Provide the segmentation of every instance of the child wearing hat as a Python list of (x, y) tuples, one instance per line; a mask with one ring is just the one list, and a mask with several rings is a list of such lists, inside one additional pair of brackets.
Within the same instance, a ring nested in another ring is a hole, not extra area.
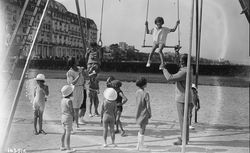
[(137, 150), (143, 149), (144, 138), (144, 134), (146, 129), (146, 125), (148, 124), (148, 121), (151, 117), (151, 111), (150, 102), (149, 93), (145, 91), (146, 85), (147, 87), (147, 82), (146, 78), (142, 77), (136, 81), (136, 86), (140, 88), (136, 91), (136, 99), (137, 105), (136, 118), (136, 122), (140, 127), (138, 134), (138, 137)]
[(195, 110), (198, 111), (200, 108), (200, 104), (199, 100), (198, 91), (195, 84), (192, 84), (192, 103), (189, 104), (189, 128), (190, 130), (194, 130), (195, 128), (191, 125), (192, 121), (192, 111), (195, 106)]
[[(37, 84), (34, 90), (33, 111), (34, 109), (34, 133), (35, 135), (42, 134), (46, 134), (46, 132), (42, 129), (43, 115), (43, 114), (45, 107), (46, 96), (50, 95), (49, 94), (49, 89), (47, 85), (45, 83), (45, 78), (44, 74), (38, 74), (35, 79), (37, 83)], [(37, 131), (37, 119), (39, 119), (39, 131)]]
[(116, 147), (115, 140), (114, 123), (115, 125), (115, 117), (117, 106), (116, 102), (117, 96), (117, 92), (112, 88), (106, 88), (103, 94), (105, 99), (102, 105), (101, 110), (101, 123), (103, 123), (103, 129), (104, 145), (102, 146), (106, 147), (108, 146), (107, 143), (107, 139), (108, 127), (110, 128), (110, 132), (112, 143), (113, 146)]
[[(71, 131), (73, 130), (72, 126), (74, 118), (74, 111), (73, 107), (72, 100), (70, 99), (73, 95), (74, 86), (72, 85), (66, 85), (61, 89), (62, 97), (63, 97), (61, 101), (61, 111), (62, 115), (61, 117), (61, 121), (64, 131), (61, 138), (61, 145), (60, 150), (62, 151), (67, 150), (68, 153), (75, 152), (75, 150), (70, 147), (70, 139)], [(65, 145), (64, 141), (66, 135), (66, 148)]]

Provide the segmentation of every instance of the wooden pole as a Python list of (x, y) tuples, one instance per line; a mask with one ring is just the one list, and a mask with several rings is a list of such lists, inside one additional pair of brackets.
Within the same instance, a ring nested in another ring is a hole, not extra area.
[(16, 94), (15, 95), (13, 104), (11, 108), (10, 115), (7, 122), (7, 126), (5, 130), (3, 142), (1, 145), (1, 152), (4, 152), (4, 150), (9, 134), (11, 126), (12, 121), (14, 116), (19, 99), (21, 93), (25, 78), (26, 73), (28, 69), (31, 59), (32, 51), (38, 34), (41, 26), (42, 24), (43, 19), (47, 11), (48, 5), (50, 1), (51, 0), (47, 0), (47, 2), (44, 8), (44, 10), (40, 20), (39, 23), (38, 27), (36, 32), (32, 43), (29, 51), (28, 55), (23, 71), (18, 85)]
[[(199, 68), (200, 53), (201, 39), (201, 34), (202, 20), (203, 4), (203, 0), (201, 0), (200, 7), (199, 23), (198, 36), (198, 43), (196, 57), (196, 83), (195, 81), (196, 85), (196, 86), (198, 90), (198, 84)], [(195, 108), (195, 122), (196, 124), (198, 119), (197, 111)]]
[[(179, 11), (180, 13), (179, 6), (180, 8), (179, 4), (179, 0), (177, 0), (177, 17), (179, 21), (180, 19), (180, 18)], [(178, 44), (180, 47), (180, 23), (178, 26)]]
[[(196, 0), (196, 62), (195, 77), (195, 84), (197, 88), (198, 86), (198, 67), (199, 69), (198, 62), (199, 61), (198, 54), (198, 47), (199, 39), (198, 41), (199, 37), (199, 0)], [(195, 119), (195, 123), (197, 123), (197, 112), (195, 108), (195, 116), (194, 114)]]
[(100, 31), (99, 36), (98, 45), (102, 46), (103, 45), (102, 38), (102, 28), (103, 16), (104, 10), (103, 12), (104, 8), (104, 0), (102, 0), (101, 14), (101, 18), (100, 27)]
[[(149, 7), (149, 0), (147, 2), (146, 16), (146, 23), (148, 21), (148, 17)], [(143, 42), (143, 46), (145, 46), (146, 40), (146, 36), (147, 30), (145, 25), (144, 39)]]
[(86, 0), (84, 0), (84, 4), (85, 18), (85, 34), (86, 32), (85, 38), (86, 42), (85, 40), (86, 44), (86, 47), (88, 47), (90, 42), (89, 41), (89, 36), (88, 25), (87, 12), (87, 7)]
[(182, 153), (185, 153), (187, 139), (186, 137), (187, 131), (188, 133), (186, 126), (187, 128), (188, 122), (187, 123), (188, 117), (188, 106), (190, 93), (191, 75), (191, 62), (192, 44), (193, 26), (194, 8), (194, 0), (192, 0), (191, 7), (191, 12), (190, 25), (190, 29), (189, 46), (189, 51), (188, 55), (187, 70), (186, 80), (185, 97), (184, 115), (184, 116), (182, 132)]
[(81, 36), (82, 36), (83, 48), (83, 55), (85, 58), (86, 48), (86, 44), (84, 36), (83, 27), (81, 21), (81, 15), (80, 11), (79, 2), (78, 0), (75, 0), (78, 17), (78, 20), (80, 28)]

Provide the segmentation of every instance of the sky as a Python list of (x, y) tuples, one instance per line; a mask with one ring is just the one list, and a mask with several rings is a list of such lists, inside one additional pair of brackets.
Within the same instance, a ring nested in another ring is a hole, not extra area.
[[(204, 0), (203, 3), (202, 30), (201, 51), (200, 56), (205, 58), (214, 59), (224, 58), (224, 59), (229, 60), (233, 63), (250, 65), (249, 48), (249, 24), (245, 16), (240, 14), (241, 10), (241, 6), (237, 0)], [(149, 52), (150, 48), (141, 48), (144, 38), (144, 33), (146, 17), (147, 0), (104, 0), (104, 8), (102, 32), (102, 40), (105, 46), (113, 43), (126, 42), (130, 45), (134, 45), (139, 51)], [(177, 20), (177, 0), (150, 0), (149, 5), (148, 20), (150, 29), (154, 27), (154, 19), (158, 16), (162, 16), (165, 21), (164, 27), (165, 26), (173, 28)], [(187, 53), (189, 48), (190, 41), (191, 9), (191, 0), (179, 0), (180, 8), (180, 39), (182, 48), (181, 53)], [(93, 19), (97, 25), (98, 29), (100, 29), (101, 14), (101, 6), (102, 0), (86, 0), (86, 5), (87, 17)], [(60, 2), (71, 12), (76, 13), (75, 0), (57, 0)], [(168, 45), (176, 45), (178, 41), (177, 40), (178, 33), (177, 31), (168, 35), (167, 42)], [(79, 0), (81, 12), (81, 16), (85, 16), (84, 4), (84, 0)], [(146, 38), (146, 45), (152, 45), (152, 38), (149, 34)], [(195, 55), (195, 39), (193, 39), (192, 51), (192, 55)], [(165, 49), (164, 52), (174, 51), (170, 49)], [(195, 28), (193, 31), (193, 38), (195, 38)]]

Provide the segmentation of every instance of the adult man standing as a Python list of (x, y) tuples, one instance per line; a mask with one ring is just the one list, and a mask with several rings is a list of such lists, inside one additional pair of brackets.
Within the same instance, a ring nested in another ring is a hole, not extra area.
[[(180, 125), (181, 135), (182, 135), (183, 128), (184, 112), (185, 94), (186, 81), (187, 69), (187, 62), (188, 56), (187, 54), (183, 54), (180, 58), (180, 67), (179, 71), (175, 74), (171, 74), (166, 68), (163, 68), (163, 73), (168, 82), (170, 81), (175, 82), (175, 99), (177, 107), (178, 116)], [(178, 139), (175, 143), (174, 141), (174, 145), (182, 145), (182, 137), (178, 137)], [(186, 139), (188, 141), (186, 141), (188, 144), (189, 136), (189, 127), (188, 123), (189, 123), (187, 120), (187, 125), (186, 130), (187, 128)], [(191, 103), (191, 98), (192, 100), (191, 93), (190, 91), (189, 95), (189, 99), (188, 102)], [(188, 116), (187, 119), (188, 121)], [(189, 90), (191, 91), (191, 89)]]

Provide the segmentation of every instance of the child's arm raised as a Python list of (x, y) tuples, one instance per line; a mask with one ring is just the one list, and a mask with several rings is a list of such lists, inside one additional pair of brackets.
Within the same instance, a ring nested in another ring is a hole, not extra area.
[(172, 29), (170, 29), (170, 32), (175, 32), (177, 28), (177, 27), (180, 23), (180, 21), (179, 19), (176, 23), (175, 27)]
[(186, 76), (186, 71), (182, 70), (179, 71), (175, 74), (168, 73), (170, 72), (166, 69), (164, 67), (163, 69), (163, 73), (168, 82), (171, 81), (178, 81), (185, 80)]
[(74, 79), (69, 73), (66, 74), (67, 78), (68, 85), (69, 84), (73, 84), (74, 86), (77, 82), (79, 78), (79, 76), (81, 72), (80, 72), (78, 76)]
[(48, 85), (44, 85), (44, 87), (45, 95), (48, 96), (49, 94), (49, 90)]
[(145, 25), (146, 34), (150, 34), (150, 32), (148, 26), (148, 20), (147, 22), (146, 20)]

